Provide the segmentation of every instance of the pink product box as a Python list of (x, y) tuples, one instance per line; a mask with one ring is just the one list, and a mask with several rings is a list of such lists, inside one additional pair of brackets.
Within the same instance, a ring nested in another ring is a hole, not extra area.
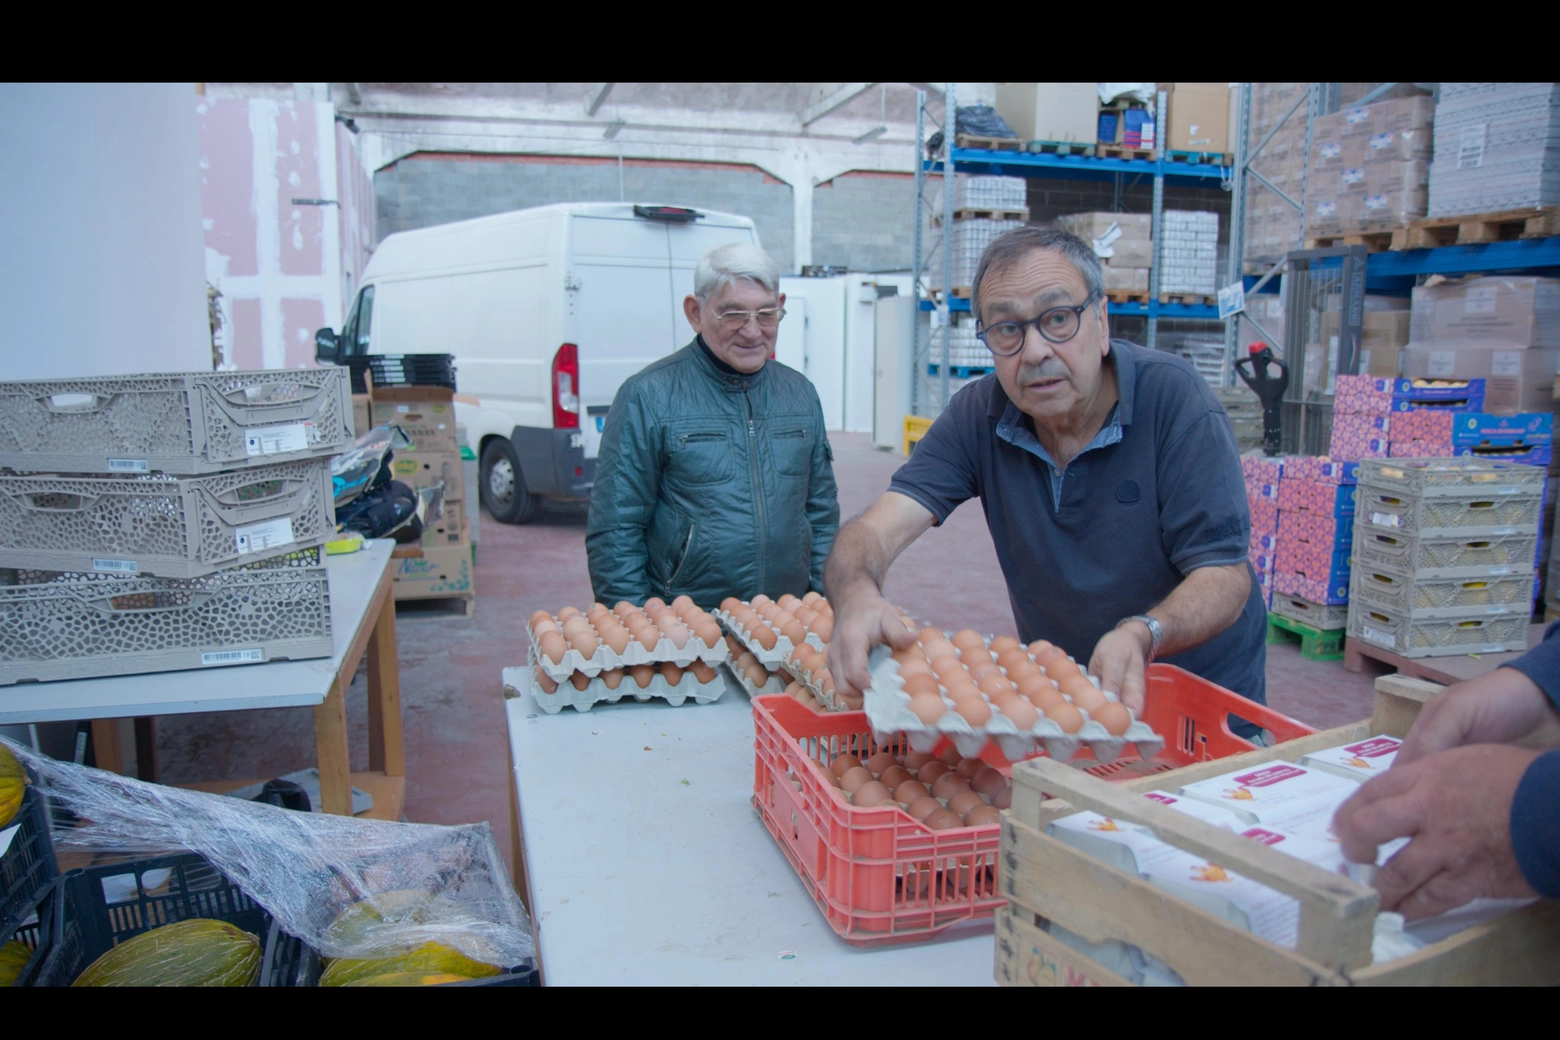
[(1348, 548), (1353, 544), (1353, 516), (1338, 517), (1331, 514), (1313, 511), (1283, 512), (1281, 518), (1283, 537), (1282, 543), (1313, 544), (1325, 546), (1329, 554), (1339, 547)]
[(1273, 574), (1276, 569), (1276, 558), (1271, 551), (1261, 553), (1250, 553), (1249, 558), (1254, 570), (1259, 574)]
[(1285, 469), (1288, 459), (1262, 456), (1242, 455), (1241, 460), (1242, 470), (1248, 486), (1270, 484), (1276, 487)]
[[(1336, 605), (1348, 602), (1348, 580), (1338, 582), (1303, 578), (1293, 574), (1274, 573), (1272, 590), (1281, 594), (1297, 596), (1314, 603), (1326, 605)], [(1271, 608), (1271, 594), (1268, 594), (1268, 604)]]
[(1293, 478), (1331, 484), (1356, 484), (1358, 465), (1356, 461), (1346, 460), (1336, 460), (1328, 456), (1301, 456), (1289, 460), (1285, 467), (1284, 478)]
[(1389, 456), (1395, 458), (1433, 458), (1452, 457), (1456, 453), (1454, 447), (1449, 440), (1442, 441), (1410, 440), (1405, 441), (1394, 438), (1389, 445)]
[[(1367, 375), (1338, 375), (1335, 382), (1334, 405), (1335, 416), (1346, 414), (1365, 415), (1386, 415), (1392, 413), (1394, 379)], [(1328, 454), (1334, 457), (1351, 458), (1356, 456), (1340, 455), (1332, 450)]]
[(1279, 517), (1279, 506), (1275, 499), (1261, 498), (1253, 502), (1249, 502), (1251, 521), (1251, 529), (1254, 536), (1259, 533), (1269, 535), (1278, 531)]
[(1391, 420), (1390, 433), (1392, 440), (1415, 440), (1451, 443), (1456, 415), (1450, 412), (1422, 409), (1395, 414)]
[(1278, 504), (1279, 510), (1286, 512), (1305, 511), (1323, 513), (1335, 516), (1344, 515), (1352, 516), (1354, 510), (1355, 486), (1323, 483), (1309, 480), (1290, 478), (1287, 474), (1280, 484)]
[(1265, 483), (1258, 483), (1248, 479), (1246, 483), (1246, 490), (1248, 503), (1254, 505), (1259, 502), (1266, 501), (1276, 504), (1279, 492), (1279, 482)]
[(1378, 416), (1335, 413), (1329, 449), (1330, 457), (1355, 460), (1367, 458), (1388, 458), (1388, 441), (1385, 429), (1375, 424), (1377, 420), (1385, 423), (1387, 416)]

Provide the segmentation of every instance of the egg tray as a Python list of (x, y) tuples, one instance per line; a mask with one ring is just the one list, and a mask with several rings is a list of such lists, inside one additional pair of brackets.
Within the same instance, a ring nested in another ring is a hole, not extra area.
[[(785, 666), (790, 653), (795, 647), (791, 640), (777, 632), (775, 647), (765, 650), (748, 629), (739, 624), (732, 615), (722, 610), (717, 610), (710, 613), (745, 646), (766, 669), (772, 671)], [(823, 650), (826, 644), (815, 634), (809, 631), (804, 640), (815, 649)]]
[(755, 686), (747, 676), (738, 669), (732, 661), (728, 660), (722, 666), (725, 670), (750, 698), (756, 696), (783, 693), (789, 684), (777, 673), (772, 674), (763, 686)]
[(531, 626), (527, 624), (531, 655), (540, 662), (543, 670), (553, 681), (564, 682), (577, 670), (593, 678), (607, 670), (644, 664), (672, 663), (685, 668), (697, 659), (714, 668), (729, 659), (729, 649), (721, 639), (712, 647), (690, 633), (686, 646), (679, 648), (664, 634), (654, 649), (647, 649), (637, 639), (632, 639), (621, 655), (602, 642), (595, 653), (589, 659), (570, 647), (560, 661), (555, 664), (537, 651), (537, 640)]
[(989, 740), (995, 740), (1008, 761), (1018, 761), (1033, 754), (1038, 743), (1053, 760), (1070, 761), (1085, 743), (1099, 762), (1108, 763), (1119, 757), (1128, 744), (1134, 744), (1141, 759), (1151, 759), (1163, 750), (1165, 740), (1136, 717), (1123, 734), (1115, 737), (1079, 707), (1084, 721), (1077, 733), (1068, 734), (1057, 722), (1043, 715), (1029, 730), (1021, 730), (991, 703), (992, 719), (978, 730), (957, 713), (950, 698), (942, 698), (949, 708), (934, 726), (927, 726), (909, 708), (910, 696), (903, 692), (903, 681), (888, 646), (877, 646), (868, 657), (872, 683), (865, 693), (864, 707), (875, 738), (882, 742), (897, 732), (905, 734), (913, 751), (929, 752), (947, 735), (963, 757), (976, 757)]
[(812, 671), (793, 664), (787, 664), (786, 667), (813, 697), (829, 711), (833, 712), (850, 710), (842, 703), (836, 701), (832, 694), (825, 694), (820, 687), (814, 680)]
[(533, 654), (525, 667), (512, 667), (501, 670), (506, 698), (529, 692), (539, 707), (548, 714), (558, 714), (563, 708), (572, 706), (576, 711), (586, 712), (599, 703), (615, 704), (626, 698), (643, 703), (659, 697), (675, 707), (690, 699), (699, 704), (707, 704), (718, 700), (726, 690), (726, 680), (717, 669), (715, 679), (701, 684), (690, 670), (677, 684), (672, 685), (657, 671), (647, 688), (640, 689), (632, 678), (626, 675), (616, 690), (609, 690), (601, 678), (595, 676), (583, 691), (577, 689), (567, 679), (559, 683), (556, 692), (547, 694), (537, 682), (537, 665)]

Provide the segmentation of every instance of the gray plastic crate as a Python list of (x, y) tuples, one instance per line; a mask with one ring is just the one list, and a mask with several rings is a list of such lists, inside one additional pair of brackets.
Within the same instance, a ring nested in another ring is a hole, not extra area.
[(0, 383), (0, 467), (30, 473), (129, 474), (156, 472), (196, 475), (339, 453), (353, 442), (350, 384), (345, 367), (275, 371), (158, 374)]
[(332, 650), (328, 577), (322, 547), (291, 552), (194, 579), (122, 578), (100, 574), (0, 569), (0, 685), (33, 680), (55, 680), (256, 663), (274, 660), (330, 657)]
[(1501, 487), (1520, 489), (1519, 493), (1542, 494), (1546, 474), (1542, 467), (1471, 457), (1409, 460), (1403, 459), (1363, 459), (1359, 466), (1358, 483), (1397, 491), (1405, 496), (1422, 496), (1460, 490), (1491, 489)]
[(191, 578), (279, 552), (322, 545), (334, 532), (333, 488), (328, 458), (320, 458), (197, 477), (79, 477), (0, 475), (0, 567), (109, 573), (122, 577), (145, 575)]
[(1490, 617), (1483, 614), (1460, 618), (1413, 618), (1407, 615), (1360, 602), (1350, 605), (1348, 636), (1410, 658), (1522, 651), (1527, 649), (1528, 613)]
[(1271, 612), (1300, 622), (1322, 631), (1340, 630), (1346, 628), (1348, 605), (1329, 605), (1317, 604), (1288, 594), (1275, 594), (1272, 599)]
[(1507, 529), (1509, 533), (1536, 535), (1542, 508), (1542, 488), (1530, 489), (1508, 486), (1471, 489), (1465, 488), (1439, 489), (1434, 494), (1419, 496), (1394, 488), (1385, 488), (1361, 483), (1357, 489), (1356, 518), (1374, 528), (1409, 534), (1449, 534), (1465, 529)]
[(1370, 604), (1394, 615), (1407, 615), (1413, 618), (1456, 618), (1474, 615), (1530, 614), (1532, 609), (1534, 572), (1496, 577), (1431, 578), (1420, 577), (1408, 578), (1366, 568), (1356, 568), (1352, 574), (1350, 601)]
[(1367, 567), (1403, 577), (1481, 577), (1523, 573), (1536, 551), (1538, 534), (1516, 534), (1509, 528), (1468, 529), (1449, 535), (1413, 535), (1357, 521), (1352, 558), (1356, 567)]

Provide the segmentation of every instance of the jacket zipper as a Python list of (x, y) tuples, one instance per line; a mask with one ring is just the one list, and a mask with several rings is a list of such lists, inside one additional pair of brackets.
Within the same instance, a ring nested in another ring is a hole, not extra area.
[(744, 389), (744, 399), (748, 414), (748, 433), (750, 460), (754, 486), (754, 500), (757, 514), (759, 554), (758, 583), (757, 591), (761, 593), (765, 587), (764, 563), (766, 554), (766, 526), (760, 476), (756, 456), (756, 431), (750, 394)]
[(664, 584), (664, 595), (670, 599), (673, 584), (688, 561), (691, 554), (691, 546), (696, 528), (696, 523), (690, 525), (690, 530), (686, 539), (683, 554), (678, 566)]

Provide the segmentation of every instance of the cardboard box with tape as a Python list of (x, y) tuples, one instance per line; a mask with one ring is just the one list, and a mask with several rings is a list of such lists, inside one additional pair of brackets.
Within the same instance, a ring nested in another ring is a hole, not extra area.
[(1097, 137), (1099, 100), (1097, 83), (997, 83), (994, 108), (1021, 141), (1034, 140), (1094, 144)]
[(398, 454), (458, 453), (453, 391), (443, 388), (418, 386), (379, 389), (373, 393), (373, 419), (376, 424), (393, 423), (400, 426), (412, 440), (411, 448), (399, 450)]

